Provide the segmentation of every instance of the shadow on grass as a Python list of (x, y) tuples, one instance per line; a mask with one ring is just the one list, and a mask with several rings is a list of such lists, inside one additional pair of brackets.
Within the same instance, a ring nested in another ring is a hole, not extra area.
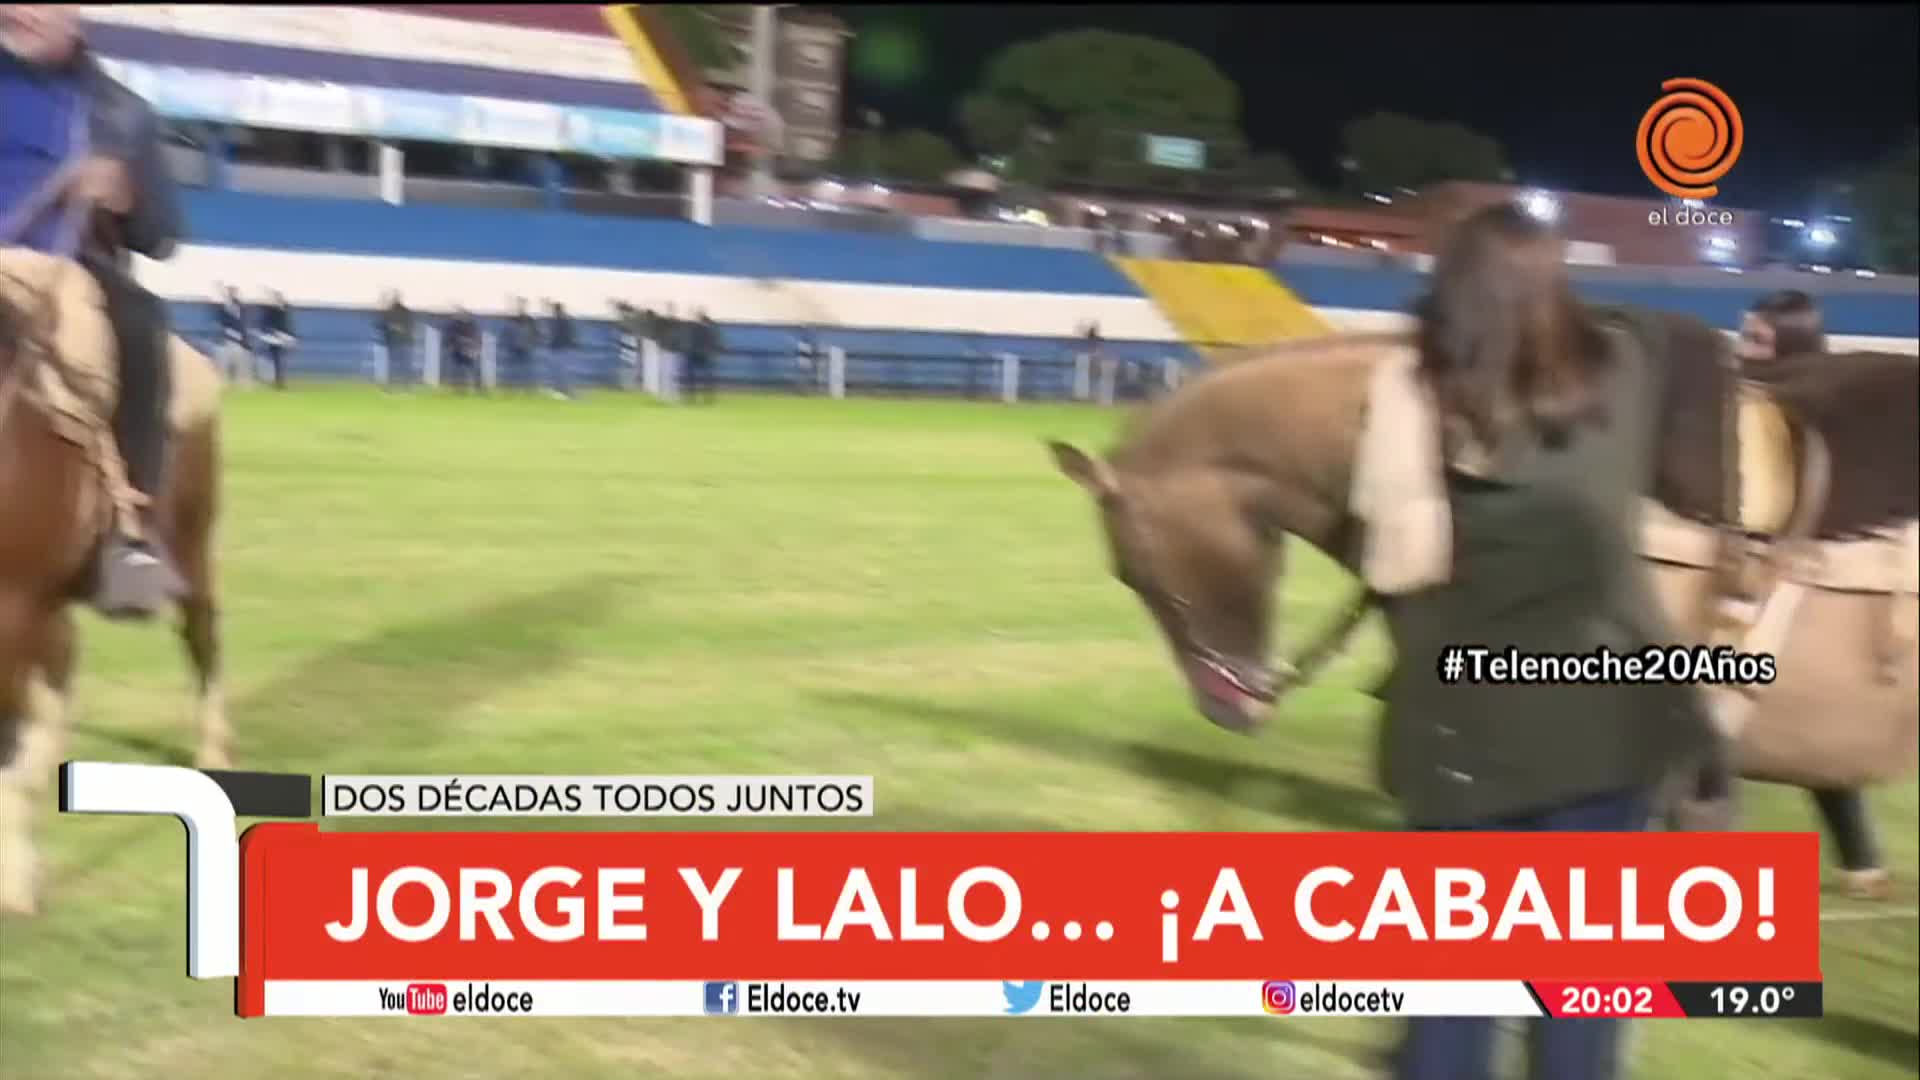
[(1809, 1025), (1809, 1033), (1814, 1037), (1833, 1045), (1846, 1048), (1894, 1066), (1903, 1068), (1911, 1075), (1920, 1075), (1920, 1044), (1912, 1028), (1900, 1028), (1880, 1020), (1842, 1013), (1828, 1015)]
[[(392, 758), (412, 747), (442, 746), (447, 725), (466, 708), (565, 665), (576, 654), (575, 642), (604, 621), (619, 590), (637, 583), (629, 578), (593, 574), (532, 594), (491, 598), (476, 606), (392, 626), (330, 648), (234, 701), (230, 710), (240, 768), (319, 772), (327, 761), (348, 758), (360, 772), (405, 764)], [(177, 743), (162, 737), (81, 721), (73, 731), (143, 756), (181, 765), (190, 764), (191, 729), (182, 725)], [(249, 752), (249, 744), (271, 744), (273, 753)]]
[(813, 696), (830, 705), (948, 730), (957, 728), (987, 735), (998, 741), (1076, 760), (1106, 760), (1132, 773), (1264, 813), (1274, 813), (1322, 824), (1331, 829), (1357, 831), (1398, 827), (1390, 805), (1375, 792), (1264, 763), (1223, 758), (1087, 730), (1025, 721), (1007, 712), (979, 707), (955, 706), (889, 694), (860, 691), (816, 691)]

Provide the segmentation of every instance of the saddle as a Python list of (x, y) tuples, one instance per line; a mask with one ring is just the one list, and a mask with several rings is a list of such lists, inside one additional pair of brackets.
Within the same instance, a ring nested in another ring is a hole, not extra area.
[[(140, 495), (129, 486), (113, 430), (119, 387), (117, 346), (101, 290), (91, 274), (75, 261), (22, 248), (0, 248), (0, 299), (28, 318), (28, 349), (0, 381), (0, 406), (9, 395), (44, 414), (56, 433), (85, 452), (97, 472), (107, 518), (133, 537), (140, 536)], [(177, 336), (170, 338), (171, 391), (168, 422), (174, 433), (200, 426), (217, 413), (222, 382), (212, 362)], [(0, 407), (0, 424), (5, 421), (6, 409)]]
[[(1899, 680), (1914, 651), (1913, 597), (1920, 592), (1920, 521), (1892, 522), (1858, 536), (1834, 537), (1820, 534), (1837, 469), (1862, 467), (1860, 462), (1833, 462), (1820, 427), (1799, 416), (1774, 388), (1739, 376), (1729, 356), (1729, 388), (1723, 399), (1725, 511), (1716, 525), (1682, 519), (1649, 498), (1643, 508), (1641, 554), (1659, 562), (1707, 570), (1715, 575), (1697, 615), (1694, 638), (1752, 653), (1780, 653), (1793, 639), (1795, 649), (1867, 646), (1871, 680), (1889, 688)], [(1713, 690), (1716, 719), (1727, 737), (1740, 737), (1764, 687)], [(1865, 620), (1864, 636), (1834, 624), (1834, 619)]]

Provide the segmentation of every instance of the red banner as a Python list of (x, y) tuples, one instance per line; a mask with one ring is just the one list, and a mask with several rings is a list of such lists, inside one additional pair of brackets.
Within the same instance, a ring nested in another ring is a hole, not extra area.
[(241, 1014), (258, 1016), (267, 980), (472, 979), (523, 980), (825, 979), (1253, 979), (1818, 980), (1818, 838), (1812, 834), (1233, 834), (535, 833), (324, 833), (312, 824), (256, 824), (242, 839)]

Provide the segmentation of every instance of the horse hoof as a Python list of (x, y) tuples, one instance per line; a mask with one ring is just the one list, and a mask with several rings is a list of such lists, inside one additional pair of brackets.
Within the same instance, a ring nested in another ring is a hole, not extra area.
[(1867, 901), (1881, 901), (1889, 899), (1892, 894), (1892, 882), (1890, 874), (1884, 869), (1876, 869), (1842, 872), (1843, 888), (1847, 896), (1853, 899)]

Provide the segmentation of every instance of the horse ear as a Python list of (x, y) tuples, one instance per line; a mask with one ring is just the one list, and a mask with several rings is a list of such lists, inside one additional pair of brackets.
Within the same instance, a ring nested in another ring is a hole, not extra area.
[(1107, 463), (1091, 456), (1065, 442), (1051, 441), (1048, 445), (1061, 472), (1098, 498), (1105, 500), (1116, 496), (1118, 492), (1117, 481)]

